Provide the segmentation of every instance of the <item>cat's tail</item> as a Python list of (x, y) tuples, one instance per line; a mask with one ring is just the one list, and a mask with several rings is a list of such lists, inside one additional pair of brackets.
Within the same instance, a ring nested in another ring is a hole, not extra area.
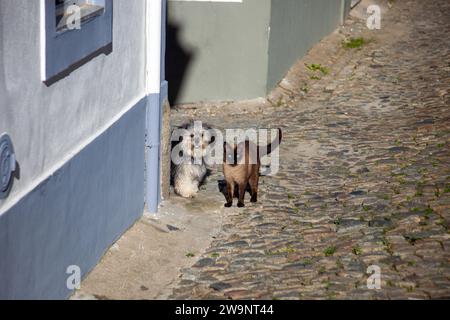
[(263, 157), (267, 155), (269, 155), (280, 145), (282, 138), (282, 131), (279, 127), (278, 130), (277, 136), (271, 143), (264, 147), (258, 146), (258, 155), (259, 157)]

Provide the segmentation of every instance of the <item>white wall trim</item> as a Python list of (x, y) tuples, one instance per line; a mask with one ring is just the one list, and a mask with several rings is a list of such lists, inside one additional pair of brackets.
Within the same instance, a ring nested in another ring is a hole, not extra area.
[(46, 79), (46, 25), (46, 5), (45, 0), (40, 0), (40, 52), (41, 74), (41, 81), (45, 81)]
[(146, 0), (146, 42), (146, 68), (145, 79), (147, 94), (151, 94), (160, 93), (161, 81), (161, 46), (162, 0)]

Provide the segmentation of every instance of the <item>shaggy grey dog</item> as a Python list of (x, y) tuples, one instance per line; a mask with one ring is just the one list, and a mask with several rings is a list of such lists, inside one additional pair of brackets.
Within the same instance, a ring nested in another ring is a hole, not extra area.
[(199, 122), (192, 121), (174, 130), (172, 137), (172, 164), (171, 177), (175, 193), (181, 197), (190, 198), (195, 196), (199, 190), (199, 186), (205, 178), (208, 170), (206, 166), (205, 159), (208, 146), (214, 142), (215, 138), (212, 129), (208, 126)]

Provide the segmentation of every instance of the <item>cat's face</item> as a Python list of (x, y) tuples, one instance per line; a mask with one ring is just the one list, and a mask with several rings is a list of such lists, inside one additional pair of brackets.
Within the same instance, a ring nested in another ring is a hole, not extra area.
[(230, 144), (225, 142), (224, 145), (224, 163), (228, 165), (234, 166), (243, 163), (245, 151), (245, 143), (234, 144)]

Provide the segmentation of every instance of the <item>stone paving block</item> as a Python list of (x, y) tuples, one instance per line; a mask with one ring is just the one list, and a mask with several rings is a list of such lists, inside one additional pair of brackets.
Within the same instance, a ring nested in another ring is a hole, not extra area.
[[(450, 233), (450, 108), (450, 67), (448, 63), (450, 30), (450, 2), (444, 0), (428, 1), (395, 1), (383, 16), (383, 30), (367, 31), (364, 21), (353, 17), (336, 33), (323, 40), (320, 47), (314, 48), (290, 70), (284, 82), (289, 82), (289, 93), (280, 86), (270, 95), (283, 98), (282, 107), (264, 100), (247, 106), (245, 102), (231, 103), (177, 110), (173, 118), (173, 125), (179, 125), (189, 118), (201, 120), (219, 129), (282, 127), (285, 137), (280, 147), (281, 166), (278, 174), (261, 178), (260, 203), (226, 214), (222, 232), (191, 268), (199, 272), (184, 270), (180, 281), (174, 288), (172, 298), (273, 299), (450, 299)], [(305, 63), (320, 63), (330, 69), (330, 75), (320, 80), (312, 80), (304, 68)], [(367, 288), (369, 266), (380, 266), (382, 289), (373, 291)], [(355, 50), (342, 48), (342, 42), (353, 37), (363, 37), (370, 42)], [(213, 177), (220, 179), (220, 167)], [(220, 258), (212, 259), (212, 253), (220, 254)], [(207, 191), (214, 191), (213, 181)]]

